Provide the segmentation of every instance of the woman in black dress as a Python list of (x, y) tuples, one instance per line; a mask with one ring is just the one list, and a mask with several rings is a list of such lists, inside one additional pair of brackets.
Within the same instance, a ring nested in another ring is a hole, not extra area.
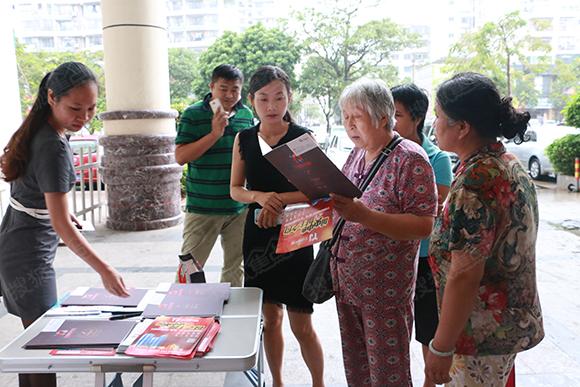
[(313, 259), (313, 251), (311, 246), (285, 254), (275, 254), (280, 228), (276, 221), (287, 204), (309, 201), (307, 197), (299, 191), (262, 156), (258, 140), (258, 136), (273, 148), (296, 138), (310, 131), (293, 123), (288, 110), (291, 94), (288, 76), (280, 68), (273, 66), (263, 66), (250, 78), (249, 99), (260, 120), (258, 125), (238, 134), (234, 143), (231, 182), (231, 195), (234, 200), (250, 204), (245, 226), (243, 247), (245, 286), (260, 287), (264, 293), (264, 335), (266, 355), (273, 379), (273, 386), (282, 386), (283, 337), (282, 333), (283, 305), (287, 308), (291, 328), (301, 348), (301, 352), (312, 377), (313, 387), (323, 386), (323, 355), (320, 343), (312, 325), (311, 316), (313, 312), (312, 304), (303, 297), (301, 291), (305, 275)]
[[(120, 296), (128, 296), (123, 280), (117, 271), (101, 259), (77, 230), (68, 211), (67, 194), (75, 185), (75, 176), (71, 150), (65, 135), (65, 130), (77, 132), (94, 116), (98, 89), (95, 75), (83, 64), (75, 62), (66, 62), (44, 77), (40, 85), (37, 98), (25, 120), (9, 141), (0, 160), (3, 177), (10, 185), (10, 204), (0, 226), (0, 285), (7, 311), (21, 318), (23, 326), (27, 327), (57, 302), (56, 280), (53, 264), (60, 235), (60, 237), (70, 249), (100, 274), (104, 287), (113, 294)], [(20, 374), (20, 386), (39, 386), (48, 387), (56, 385), (55, 374)]]

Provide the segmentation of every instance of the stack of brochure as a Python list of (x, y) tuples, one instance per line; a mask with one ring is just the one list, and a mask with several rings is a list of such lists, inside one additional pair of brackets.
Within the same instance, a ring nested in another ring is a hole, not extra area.
[(115, 347), (120, 344), (133, 328), (137, 322), (131, 321), (86, 320), (76, 320), (52, 319), (37, 335), (25, 344), (25, 349), (80, 348), (105, 347)]
[(157, 305), (151, 303), (144, 309), (143, 316), (146, 318), (154, 318), (158, 316), (187, 316), (210, 317), (217, 317), (221, 316), (225, 302), (230, 298), (230, 283), (210, 283), (208, 284), (168, 284), (168, 289), (162, 289), (165, 293), (160, 301)]
[(191, 359), (196, 356), (202, 356), (211, 350), (216, 337), (220, 329), (220, 323), (211, 318), (184, 316), (180, 317), (160, 316), (155, 319), (135, 341), (134, 343), (129, 346), (125, 352), (126, 355), (138, 357), (163, 357), (181, 359)]

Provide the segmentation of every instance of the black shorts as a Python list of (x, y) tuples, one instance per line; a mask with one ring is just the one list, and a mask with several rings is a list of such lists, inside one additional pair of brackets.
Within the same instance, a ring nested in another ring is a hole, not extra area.
[(428, 261), (428, 257), (419, 257), (418, 272), (415, 292), (414, 305), (415, 334), (416, 340), (424, 345), (428, 345), (429, 341), (434, 337), (439, 320), (435, 286), (432, 273)]

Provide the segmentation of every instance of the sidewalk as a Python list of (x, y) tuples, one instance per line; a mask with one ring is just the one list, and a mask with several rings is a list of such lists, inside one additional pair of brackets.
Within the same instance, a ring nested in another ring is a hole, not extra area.
[[(546, 337), (538, 347), (519, 355), (516, 360), (517, 386), (558, 386), (567, 387), (580, 386), (580, 274), (580, 236), (561, 229), (559, 224), (566, 219), (580, 219), (580, 194), (556, 195), (550, 190), (539, 190), (541, 221), (537, 252), (537, 267), (540, 295), (545, 319)], [(169, 229), (140, 232), (116, 232), (105, 229), (101, 224), (96, 232), (86, 235), (93, 247), (122, 273), (128, 286), (137, 287), (154, 287), (160, 282), (170, 282), (174, 280), (177, 258), (181, 243), (181, 225)], [(339, 332), (334, 300), (315, 306), (314, 323), (325, 351), (325, 378), (328, 386), (346, 386), (342, 363)], [(69, 291), (78, 286), (100, 286), (99, 277), (64, 247), (60, 247), (57, 254), (56, 265), (59, 294)], [(301, 358), (299, 349), (286, 320), (284, 329), (286, 341), (284, 369), (284, 377), (287, 386), (306, 386), (310, 384), (309, 374)], [(155, 374), (155, 386), (223, 386), (226, 374)], [(18, 318), (8, 315), (0, 305), (0, 346), (4, 346), (22, 330)], [(83, 385), (93, 385), (94, 381), (92, 374), (59, 374), (59, 387), (75, 387)], [(420, 345), (413, 341), (411, 346), (413, 382), (417, 386), (421, 386), (423, 365)], [(208, 281), (217, 281), (221, 265), (221, 248), (217, 243), (206, 266)], [(0, 374), (0, 387), (17, 386), (17, 376), (12, 374)], [(267, 381), (271, 380), (267, 373)]]

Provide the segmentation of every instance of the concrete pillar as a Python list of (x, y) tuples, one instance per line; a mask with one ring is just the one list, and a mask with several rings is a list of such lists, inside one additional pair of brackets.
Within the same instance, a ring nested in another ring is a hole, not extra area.
[(104, 137), (100, 140), (105, 150), (102, 162), (102, 177), (107, 186), (108, 210), (107, 227), (117, 230), (145, 230), (169, 227), (181, 221), (180, 196), (180, 180), (182, 168), (174, 161), (175, 118), (178, 113), (170, 108), (167, 38), (165, 8), (165, 1), (153, 0), (102, 0), (103, 34), (107, 111), (99, 115), (104, 124)]

